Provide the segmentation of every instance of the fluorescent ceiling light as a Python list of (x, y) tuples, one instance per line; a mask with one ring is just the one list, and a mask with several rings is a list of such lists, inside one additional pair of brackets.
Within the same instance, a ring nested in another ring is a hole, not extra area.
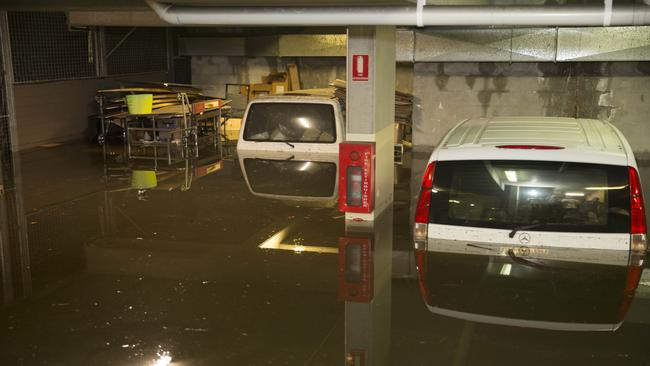
[(296, 119), (301, 126), (307, 129), (312, 127), (310, 123), (306, 118), (302, 117), (299, 117)]
[(612, 186), (610, 187), (606, 186), (598, 187), (600, 186), (589, 187), (585, 187), (585, 190), (616, 190), (623, 189), (627, 188), (627, 185), (622, 185), (624, 186)]
[(583, 197), (585, 194), (581, 192), (567, 192), (566, 191), (565, 196), (570, 197)]

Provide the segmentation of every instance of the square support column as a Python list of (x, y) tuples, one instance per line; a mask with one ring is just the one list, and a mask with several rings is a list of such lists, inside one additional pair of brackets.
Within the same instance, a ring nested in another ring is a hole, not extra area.
[(358, 218), (365, 220), (373, 220), (393, 202), (394, 161), (394, 105), (395, 83), (395, 28), (391, 26), (357, 26), (348, 28), (347, 62), (346, 119), (346, 140), (354, 142), (374, 142), (376, 151), (375, 164), (375, 205), (374, 212), (369, 214), (346, 213), (346, 220)]

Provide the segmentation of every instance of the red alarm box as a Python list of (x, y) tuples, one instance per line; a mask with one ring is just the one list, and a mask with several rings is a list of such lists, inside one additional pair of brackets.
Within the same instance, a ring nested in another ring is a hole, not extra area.
[(374, 184), (375, 144), (371, 142), (359, 143), (349, 142), (339, 144), (339, 210), (343, 212), (362, 213), (371, 213), (374, 208)]

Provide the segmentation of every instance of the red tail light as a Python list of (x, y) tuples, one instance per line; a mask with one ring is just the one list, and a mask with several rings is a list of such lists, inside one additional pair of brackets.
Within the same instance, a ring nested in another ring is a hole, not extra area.
[(523, 149), (544, 150), (556, 150), (563, 149), (565, 148), (560, 146), (542, 145), (522, 145), (516, 144), (514, 145), (500, 145), (496, 146), (497, 148), (506, 149)]
[(414, 229), (413, 236), (414, 234), (415, 250), (416, 264), (418, 275), (420, 292), (424, 300), (428, 303), (428, 292), (426, 286), (427, 258), (427, 243), (430, 203), (433, 187), (433, 182), (435, 170), (435, 162), (431, 162), (427, 167), (424, 174), (421, 188), (416, 210)]
[(433, 187), (433, 178), (435, 170), (435, 162), (431, 162), (427, 167), (424, 174), (421, 188), (432, 189)]
[(431, 162), (427, 167), (424, 174), (420, 193), (417, 205), (415, 220), (416, 223), (423, 223), (428, 224), (429, 220), (429, 208), (430, 204), (431, 192), (433, 185), (433, 178), (435, 170), (435, 162)]
[(633, 167), (629, 167), (629, 176), (630, 200), (631, 234), (646, 234), (647, 230), (645, 216), (644, 204), (638, 172)]
[(427, 224), (429, 220), (429, 211), (431, 195), (431, 189), (424, 189), (420, 191), (420, 193), (416, 211), (415, 222), (418, 223)]

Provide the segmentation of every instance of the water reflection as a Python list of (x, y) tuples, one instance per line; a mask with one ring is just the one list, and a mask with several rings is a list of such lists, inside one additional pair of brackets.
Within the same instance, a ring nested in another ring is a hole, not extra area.
[(423, 295), (429, 310), (437, 314), (484, 323), (544, 329), (588, 331), (611, 331), (619, 328), (632, 298), (624, 291), (638, 267), (628, 267), (628, 254), (615, 251), (580, 249), (546, 248), (534, 251), (528, 248), (503, 248), (497, 245), (469, 246), (456, 242), (458, 248), (442, 245), (431, 248), (422, 267)]
[(345, 365), (353, 366), (362, 365), (390, 365), (391, 324), (393, 241), (393, 208), (388, 208), (372, 223), (364, 225), (353, 221), (346, 222), (346, 235), (339, 239), (339, 298), (345, 301)]
[(333, 206), (336, 202), (338, 191), (338, 154), (293, 153), (279, 152), (239, 151), (239, 158), (240, 167), (250, 192), (254, 195), (267, 198), (289, 201), (296, 203), (326, 206)]
[(170, 191), (175, 190), (186, 191), (191, 189), (193, 182), (223, 169), (224, 161), (219, 153), (209, 151), (199, 157), (190, 156), (172, 164), (150, 164), (140, 161), (130, 161), (124, 164), (122, 156), (118, 154), (113, 155), (113, 167), (105, 161), (104, 178), (108, 191), (125, 191), (132, 190), (137, 192), (137, 197), (141, 200), (147, 200), (147, 191), (154, 190)]

